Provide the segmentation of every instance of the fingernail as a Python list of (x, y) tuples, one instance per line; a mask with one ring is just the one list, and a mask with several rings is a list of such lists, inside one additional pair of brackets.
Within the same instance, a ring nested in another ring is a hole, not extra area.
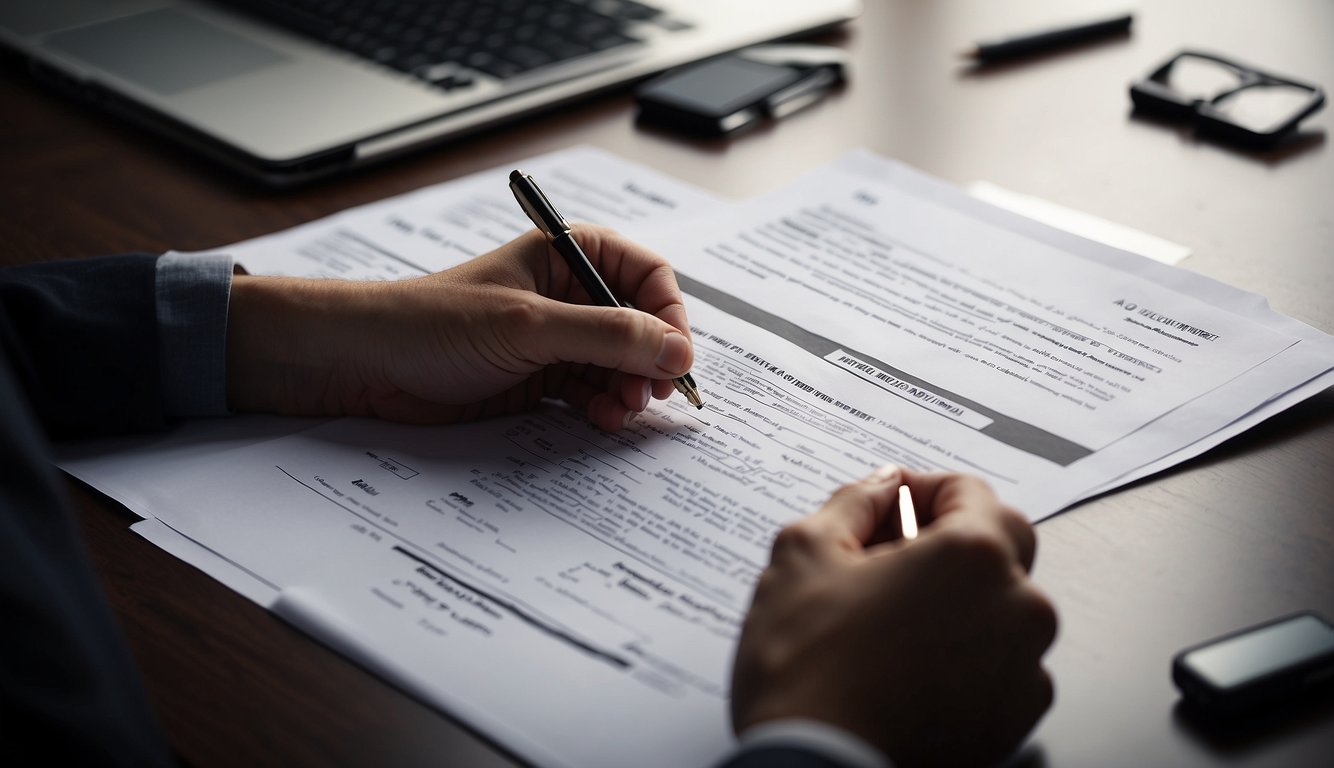
[(652, 380), (645, 380), (643, 384), (642, 391), (637, 406), (634, 410), (638, 411), (642, 411), (646, 409), (650, 401), (652, 394)]
[(867, 478), (867, 482), (884, 483), (896, 480), (899, 477), (900, 471), (896, 464), (887, 464), (873, 471)]
[(681, 333), (672, 331), (665, 334), (659, 354), (655, 362), (660, 369), (669, 373), (678, 374), (685, 371), (690, 345), (688, 340)]

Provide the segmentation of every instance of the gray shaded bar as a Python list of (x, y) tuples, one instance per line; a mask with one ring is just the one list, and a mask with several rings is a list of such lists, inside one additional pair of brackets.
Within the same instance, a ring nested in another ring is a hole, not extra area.
[(730, 314), (775, 334), (821, 358), (840, 350), (912, 384), (931, 391), (992, 419), (992, 424), (978, 431), (989, 437), (1017, 449), (1065, 467), (1091, 454), (1093, 450), (998, 412), (872, 357), (810, 332), (789, 321), (769, 313), (737, 298), (678, 272), (676, 276), (682, 290)]

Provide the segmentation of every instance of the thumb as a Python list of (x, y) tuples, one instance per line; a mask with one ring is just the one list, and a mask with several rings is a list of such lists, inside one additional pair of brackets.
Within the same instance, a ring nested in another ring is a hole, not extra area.
[(893, 508), (902, 474), (897, 466), (885, 465), (860, 481), (847, 484), (836, 490), (818, 511), (784, 528), (773, 541), (773, 562), (808, 563), (860, 556), (868, 546), (876, 541), (878, 533)]
[(584, 363), (653, 379), (675, 378), (689, 371), (693, 357), (692, 341), (677, 328), (650, 314), (633, 309), (570, 304), (548, 299), (542, 309), (545, 316), (530, 333), (523, 333), (516, 343), (534, 360), (547, 364), (562, 362)]
[(806, 519), (820, 531), (829, 544), (836, 548), (851, 551), (858, 551), (875, 542), (891, 516), (891, 512), (897, 509), (897, 489), (902, 480), (902, 469), (892, 464), (887, 464), (877, 469), (862, 480), (844, 485), (835, 491), (827, 502), (815, 513)]

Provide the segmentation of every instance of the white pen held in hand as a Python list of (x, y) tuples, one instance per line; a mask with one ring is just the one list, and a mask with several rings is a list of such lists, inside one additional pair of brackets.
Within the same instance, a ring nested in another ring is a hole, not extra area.
[(903, 538), (907, 540), (914, 540), (918, 534), (918, 524), (914, 506), (910, 491), (907, 485), (900, 485), (898, 490), (899, 496), (899, 508)]

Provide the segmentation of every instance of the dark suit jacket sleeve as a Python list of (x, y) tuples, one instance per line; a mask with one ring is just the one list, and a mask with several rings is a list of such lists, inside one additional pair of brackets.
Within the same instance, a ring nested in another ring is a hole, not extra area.
[(717, 767), (720, 768), (848, 768), (847, 764), (815, 751), (798, 747), (782, 746), (770, 746), (745, 750), (735, 753)]
[(156, 403), (157, 361), (153, 330), (153, 257), (128, 258), (0, 272), (0, 485), (0, 741), (0, 765), (46, 764), (53, 765), (166, 766), (173, 762), (111, 612), (98, 587), (78, 537), (41, 429), (25, 401), (39, 405), (50, 425), (66, 430), (113, 429), (154, 425), (162, 418)]
[(156, 256), (139, 254), (26, 265), (0, 269), (0, 343), (32, 408), (49, 435), (56, 437), (149, 430), (162, 427), (166, 421), (155, 304)]

